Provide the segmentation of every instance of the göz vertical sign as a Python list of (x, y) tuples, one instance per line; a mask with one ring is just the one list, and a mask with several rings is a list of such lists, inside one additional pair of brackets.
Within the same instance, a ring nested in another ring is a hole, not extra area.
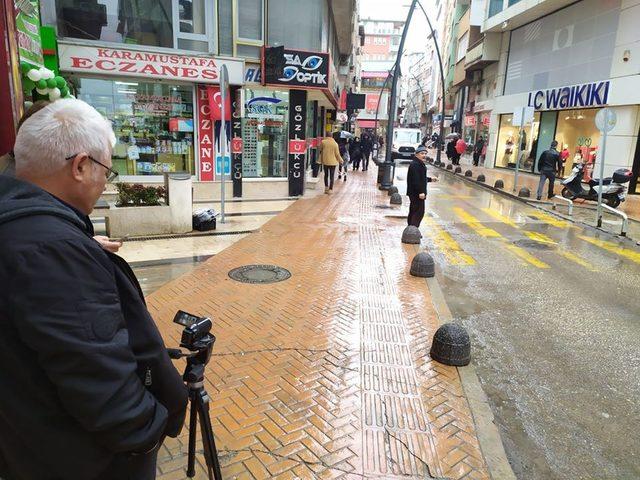
[(304, 194), (304, 176), (306, 145), (306, 104), (307, 92), (302, 90), (296, 90), (292, 89), (289, 93), (289, 167), (288, 171), (289, 183), (289, 196), (300, 196)]

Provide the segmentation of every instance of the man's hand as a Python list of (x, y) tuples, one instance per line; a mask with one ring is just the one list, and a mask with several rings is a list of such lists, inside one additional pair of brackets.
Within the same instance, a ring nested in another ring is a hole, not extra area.
[(426, 198), (426, 194), (422, 193), (420, 194), (419, 195), (419, 199), (424, 200)]
[(117, 253), (121, 247), (123, 243), (120, 241), (112, 241), (107, 236), (98, 235), (93, 237), (96, 242), (98, 242), (103, 249), (112, 253)]

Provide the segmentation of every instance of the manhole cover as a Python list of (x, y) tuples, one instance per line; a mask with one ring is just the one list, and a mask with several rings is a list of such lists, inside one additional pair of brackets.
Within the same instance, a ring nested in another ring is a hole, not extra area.
[(523, 240), (519, 240), (512, 242), (517, 246), (525, 248), (540, 250), (552, 250), (556, 247), (552, 244), (546, 243), (533, 240), (525, 239), (521, 239)]
[(262, 284), (280, 282), (288, 279), (291, 277), (291, 273), (286, 269), (273, 265), (248, 265), (236, 268), (230, 271), (228, 275), (232, 279), (240, 282), (254, 284)]
[(376, 205), (375, 208), (382, 209), (392, 209), (395, 208), (389, 205)]

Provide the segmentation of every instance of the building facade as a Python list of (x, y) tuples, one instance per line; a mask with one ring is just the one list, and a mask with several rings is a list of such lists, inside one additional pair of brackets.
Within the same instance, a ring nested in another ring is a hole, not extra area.
[(373, 132), (377, 128), (377, 135), (384, 135), (388, 120), (389, 94), (391, 87), (390, 73), (395, 62), (404, 25), (404, 21), (388, 21), (369, 18), (360, 19), (365, 36), (361, 54), (362, 63), (361, 70), (361, 93), (366, 95), (365, 100), (365, 109), (360, 111), (357, 118), (357, 125), (360, 130)]
[[(191, 173), (197, 182), (216, 182), (223, 171), (232, 172), (234, 196), (242, 195), (242, 183), (269, 180), (282, 184), (277, 189), (283, 196), (303, 194), (305, 177), (315, 164), (317, 140), (336, 117), (343, 91), (349, 90), (354, 83), (354, 32), (357, 28), (357, 0), (135, 0), (40, 0), (40, 22), (55, 32), (60, 74), (66, 79), (73, 94), (91, 104), (112, 121), (118, 140), (113, 156), (114, 167), (121, 173), (121, 181), (160, 181), (163, 172), (184, 171)], [(223, 120), (219, 84), (222, 66), (227, 68), (230, 88)], [(220, 138), (223, 127), (226, 131), (228, 157), (222, 159)]]
[[(576, 161), (586, 160), (588, 173), (598, 177), (600, 162), (604, 162), (606, 176), (618, 168), (631, 168), (635, 174), (629, 192), (638, 193), (637, 179), (640, 172), (640, 162), (638, 137), (640, 129), (640, 30), (636, 27), (640, 21), (640, 4), (636, 2), (588, 0), (575, 1), (543, 0), (521, 2), (503, 0), (487, 2), (482, 30), (483, 35), (482, 46), (470, 48), (467, 56), (476, 48), (473, 56), (487, 64), (482, 67), (483, 87), (494, 92), (493, 98), (487, 95), (473, 108), (479, 112), (490, 112), (489, 140), (485, 165), (500, 168), (514, 168), (517, 162), (520, 168), (535, 172), (538, 157), (555, 140), (571, 152), (565, 174)], [(617, 116), (617, 123), (609, 135), (603, 159), (601, 135), (595, 123), (596, 113), (603, 107), (610, 107)], [(533, 116), (526, 116), (524, 129), (514, 125), (514, 118), (525, 107), (533, 108)]]

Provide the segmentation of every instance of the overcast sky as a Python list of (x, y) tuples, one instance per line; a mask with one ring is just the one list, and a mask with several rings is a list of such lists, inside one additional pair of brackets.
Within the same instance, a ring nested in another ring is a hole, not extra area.
[[(360, 0), (360, 18), (374, 18), (378, 20), (406, 20), (407, 15), (411, 0)], [(406, 52), (419, 51), (423, 51), (428, 40), (427, 38), (429, 31), (427, 23), (421, 10), (416, 8), (410, 25), (405, 48)], [(421, 0), (421, 2), (428, 14), (433, 4), (433, 0)]]

